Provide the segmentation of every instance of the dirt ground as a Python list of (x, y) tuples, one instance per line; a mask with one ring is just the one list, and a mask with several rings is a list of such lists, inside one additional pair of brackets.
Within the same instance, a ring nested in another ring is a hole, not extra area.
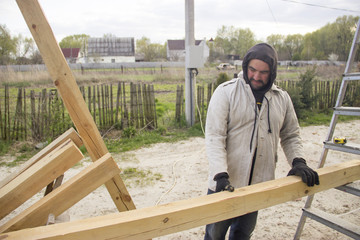
[[(125, 181), (129, 192), (137, 208), (143, 208), (201, 196), (207, 193), (207, 172), (208, 168), (203, 138), (192, 138), (192, 139), (175, 143), (163, 143), (113, 156), (121, 169), (134, 168), (145, 172), (150, 170), (152, 174), (161, 174), (161, 179), (155, 179), (140, 178), (136, 180), (132, 179)], [(296, 230), (306, 198), (304, 198), (260, 210), (259, 213), (258, 222), (252, 239), (270, 240), (292, 239)], [(360, 198), (332, 189), (316, 195), (312, 206), (339, 216), (355, 224), (360, 225)], [(70, 221), (117, 212), (116, 208), (104, 186), (101, 186), (68, 210), (67, 213), (70, 217)], [(300, 129), (306, 152), (306, 158), (309, 166), (313, 168), (317, 167), (322, 150), (323, 142), (327, 134), (328, 126), (311, 126)], [(324, 239), (328, 240), (337, 239), (351, 239), (346, 236), (313, 220), (308, 218), (301, 236), (302, 240)], [(360, 139), (358, 134), (360, 126), (360, 119), (345, 123), (338, 123), (334, 136), (345, 136), (349, 143), (360, 144)], [(203, 239), (204, 233), (204, 226), (189, 230), (156, 238), (160, 240), (181, 239)], [(348, 160), (359, 159), (359, 156), (340, 152), (329, 151), (326, 165), (330, 165)], [(279, 158), (276, 171), (276, 178), (285, 177), (290, 168), (285, 159), (282, 149), (278, 149)], [(90, 164), (90, 160), (83, 162), (65, 173), (65, 181)], [(38, 194), (0, 222), (1, 224), (40, 198), (42, 194)], [(0, 167), (0, 181), (17, 168)]]

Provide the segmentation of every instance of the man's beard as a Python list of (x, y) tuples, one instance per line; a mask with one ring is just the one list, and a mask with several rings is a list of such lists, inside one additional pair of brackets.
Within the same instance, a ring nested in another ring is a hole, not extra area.
[[(255, 80), (252, 78), (249, 79), (249, 80), (251, 88), (254, 90), (259, 91), (257, 90), (262, 90), (266, 88), (266, 84), (261, 80)], [(261, 85), (257, 84), (255, 88), (253, 85), (254, 82), (259, 83), (261, 83)]]

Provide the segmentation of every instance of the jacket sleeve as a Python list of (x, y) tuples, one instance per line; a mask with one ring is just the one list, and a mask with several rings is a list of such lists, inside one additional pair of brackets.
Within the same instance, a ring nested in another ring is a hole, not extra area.
[(300, 129), (297, 117), (290, 96), (285, 92), (286, 106), (286, 112), (285, 117), (282, 128), (281, 128), (280, 132), (281, 144), (288, 161), (290, 165), (291, 165), (294, 158), (299, 157), (305, 158), (304, 157), (302, 141), (300, 135)]
[(210, 101), (207, 113), (205, 135), (206, 151), (209, 164), (209, 177), (212, 178), (218, 173), (227, 172), (227, 155), (226, 148), (227, 130), (229, 111), (229, 100), (227, 95), (222, 86), (220, 85), (215, 91)]

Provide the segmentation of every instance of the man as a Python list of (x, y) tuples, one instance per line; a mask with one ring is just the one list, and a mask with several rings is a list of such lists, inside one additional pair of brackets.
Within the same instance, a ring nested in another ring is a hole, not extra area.
[[(274, 179), (278, 145), (279, 139), (287, 159), (292, 168), (288, 175), (294, 175), (301, 176), (303, 180), (309, 187), (319, 183), (318, 174), (307, 166), (304, 158), (298, 123), (292, 102), (287, 92), (283, 91), (274, 84), (277, 73), (277, 54), (273, 47), (265, 43), (261, 43), (252, 47), (245, 56), (242, 64), (243, 72), (243, 79), (240, 77), (224, 83), (217, 87), (210, 101), (207, 115), (205, 136), (207, 157), (209, 162), (209, 187), (208, 194), (226, 190), (232, 191), (237, 188)], [(205, 240), (223, 240), (230, 225), (229, 239), (249, 239), (256, 225), (257, 211), (239, 217), (212, 224), (206, 226)]]

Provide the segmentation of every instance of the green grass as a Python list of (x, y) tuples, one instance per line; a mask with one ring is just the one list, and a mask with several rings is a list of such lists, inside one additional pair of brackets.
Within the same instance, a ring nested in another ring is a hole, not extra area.
[(190, 128), (180, 128), (168, 130), (161, 128), (151, 131), (142, 131), (138, 132), (130, 138), (122, 137), (109, 139), (105, 139), (105, 143), (110, 153), (119, 153), (138, 149), (142, 147), (147, 147), (153, 144), (167, 142), (175, 142), (188, 139), (191, 137), (200, 137), (204, 136), (202, 132), (199, 123)]
[[(301, 119), (299, 119), (299, 123), (301, 127), (321, 125), (329, 125), (331, 121), (332, 115), (333, 115), (332, 110), (322, 111), (317, 112), (306, 110), (308, 111), (303, 111), (302, 114), (303, 115)], [(353, 116), (339, 116), (338, 121), (339, 122), (345, 122), (358, 119), (357, 117)]]
[(154, 173), (149, 170), (144, 170), (130, 167), (122, 170), (120, 174), (121, 178), (124, 180), (127, 185), (132, 185), (141, 186), (150, 185), (159, 180), (163, 177), (162, 174), (158, 173)]
[[(36, 148), (31, 144), (27, 142), (16, 142), (11, 145), (8, 143), (2, 142), (0, 145), (0, 152), (1, 156), (7, 155), (6, 157), (0, 158), (0, 166), (14, 167), (19, 165), (23, 163), (29, 159), (39, 151), (38, 149), (34, 149)], [(10, 161), (7, 160), (10, 158), (15, 158), (14, 160)]]

